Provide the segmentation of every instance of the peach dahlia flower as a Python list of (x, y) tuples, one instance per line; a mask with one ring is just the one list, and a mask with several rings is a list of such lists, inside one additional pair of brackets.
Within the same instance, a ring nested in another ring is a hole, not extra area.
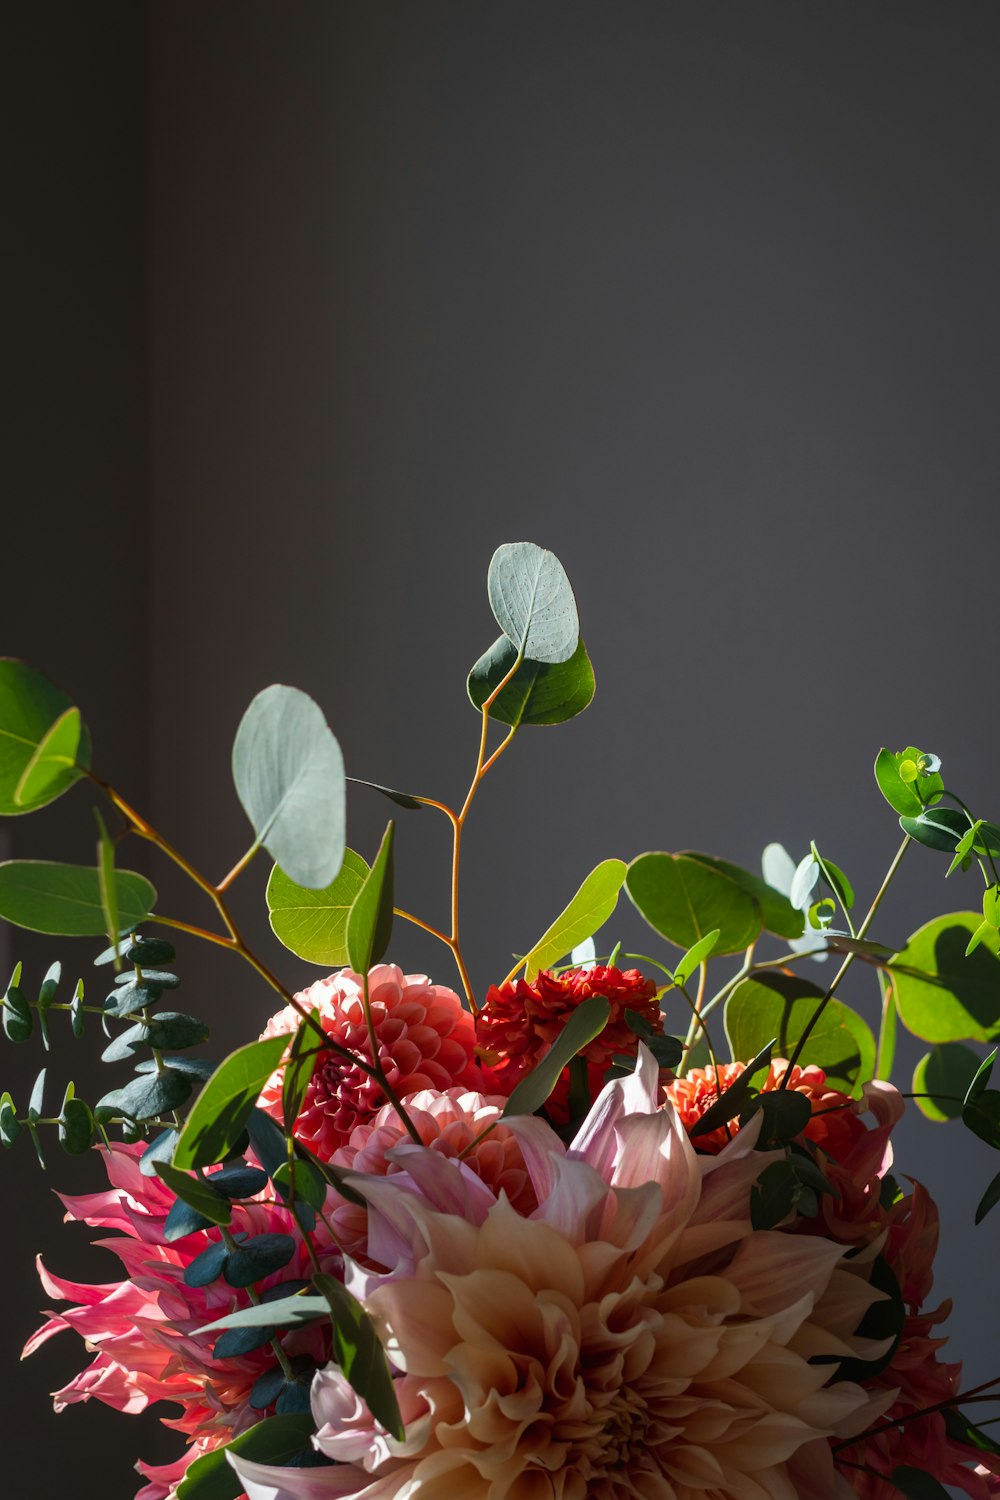
[(808, 1491), (790, 1476), (796, 1458), (816, 1500), (851, 1496), (851, 1488), (833, 1469), (827, 1438), (858, 1433), (882, 1410), (857, 1384), (831, 1381), (831, 1365), (813, 1360), (883, 1352), (853, 1335), (866, 1309), (883, 1295), (869, 1287), (861, 1260), (845, 1263), (843, 1249), (819, 1238), (750, 1231), (749, 1187), (772, 1156), (753, 1152), (755, 1129), (748, 1128), (716, 1157), (696, 1155), (673, 1108), (658, 1108), (659, 1069), (643, 1048), (634, 1076), (607, 1084), (568, 1150), (539, 1118), (514, 1120), (539, 1206), (526, 1218), (463, 1164), (411, 1143), (394, 1147), (397, 1175), (352, 1179), (369, 1201), (369, 1253), (384, 1271), (349, 1270), (349, 1282), (381, 1326), (407, 1431), (401, 1443), (382, 1431), (333, 1366), (317, 1372), (311, 1391), (319, 1451), (337, 1462), (333, 1467), (283, 1470), (232, 1458), (250, 1500), (795, 1500)]
[[(423, 1089), (445, 1090), (457, 1084), (476, 1089), (483, 1080), (474, 1059), (475, 1037), (473, 1020), (454, 991), (418, 975), (404, 975), (396, 965), (379, 964), (369, 972), (369, 995), (380, 1060), (388, 1082), (398, 1098)], [(364, 1070), (331, 1052), (321, 1057), (310, 1082), (294, 1133), (321, 1159), (329, 1160), (359, 1123), (368, 1123), (386, 1101), (380, 1087)], [(299, 992), (295, 998), (309, 1010), (317, 1009), (323, 1030), (344, 1047), (366, 1058), (371, 1056), (370, 1039), (363, 1007), (363, 982), (361, 976), (345, 968)], [(302, 1017), (289, 1005), (269, 1020), (264, 1037), (297, 1031)], [(280, 1120), (283, 1069), (276, 1071), (260, 1098), (259, 1105)]]

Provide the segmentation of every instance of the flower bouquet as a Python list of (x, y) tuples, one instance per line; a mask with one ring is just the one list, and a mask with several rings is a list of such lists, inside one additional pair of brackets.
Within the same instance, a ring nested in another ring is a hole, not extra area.
[[(460, 804), (379, 786), (409, 837), (415, 811), (448, 821), (452, 842), (447, 922), (437, 928), (394, 883), (394, 821), (369, 860), (344, 845), (347, 789), (342, 755), (318, 705), (293, 687), (271, 686), (254, 698), (235, 734), (232, 776), (253, 832), (249, 850), (215, 883), (92, 768), (90, 739), (75, 703), (22, 662), (0, 662), (0, 814), (27, 814), (78, 785), (99, 793), (97, 859), (81, 865), (15, 860), (0, 866), (0, 916), (36, 932), (106, 941), (95, 978), (65, 986), (57, 964), (34, 986), (18, 964), (2, 1002), (9, 1041), (49, 1040), (61, 1011), (79, 1038), (90, 1015), (102, 1026), (115, 1086), (91, 1104), (67, 1086), (57, 1109), (44, 1100), (44, 1072), (27, 1099), (1, 1096), (1, 1140), (102, 1153), (108, 1190), (63, 1198), (68, 1217), (109, 1232), (122, 1279), (84, 1285), (39, 1268), (52, 1311), (27, 1350), (65, 1329), (85, 1338), (91, 1362), (55, 1396), (56, 1409), (93, 1398), (132, 1414), (164, 1401), (183, 1445), (168, 1468), (141, 1464), (140, 1500), (830, 1500), (929, 1500), (955, 1485), (975, 1500), (1000, 1493), (1000, 1448), (980, 1414), (1000, 1382), (969, 1391), (940, 1353), (947, 1306), (928, 1302), (939, 1222), (923, 1185), (893, 1175), (892, 1133), (909, 1098), (933, 1120), (953, 1119), (1000, 1148), (1000, 1091), (989, 1088), (993, 1059), (974, 1050), (1000, 1027), (1000, 827), (976, 817), (945, 785), (937, 757), (914, 748), (879, 752), (874, 776), (902, 829), (902, 844), (866, 910), (842, 869), (814, 842), (799, 859), (770, 844), (759, 875), (702, 852), (651, 852), (602, 862), (505, 976), (480, 989), (463, 958), (459, 904), (462, 837), (480, 785), (523, 728), (563, 723), (588, 707), (595, 685), (569, 580), (551, 552), (519, 542), (499, 547), (488, 570), (488, 597), (501, 633), (467, 678), (481, 727), (473, 777)], [(210, 1027), (177, 1006), (176, 943), (212, 942), (250, 966), (281, 1003), (260, 1034), (220, 1062), (200, 1054)], [(913, 843), (985, 879), (982, 908), (935, 917), (896, 952), (872, 935), (881, 899)], [(233, 883), (262, 850), (273, 860), (266, 896), (273, 933), (314, 977), (293, 994), (237, 928), (227, 899)], [(213, 904), (213, 927), (160, 910), (150, 880), (119, 862), (124, 844), (151, 843)], [(457, 988), (404, 972), (387, 958), (398, 925), (412, 922), (439, 939)], [(665, 946), (643, 956), (601, 939), (623, 891)], [(898, 1025), (931, 1043), (905, 1096), (890, 1081)], [(848, 974), (871, 981), (871, 1023), (842, 998)], [(1000, 1174), (984, 1192), (977, 1219), (1000, 1200)]]

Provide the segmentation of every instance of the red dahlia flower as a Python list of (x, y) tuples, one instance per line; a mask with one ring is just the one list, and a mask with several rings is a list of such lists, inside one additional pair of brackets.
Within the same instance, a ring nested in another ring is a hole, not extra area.
[[(543, 1058), (578, 1004), (588, 997), (599, 996), (608, 1000), (612, 1009), (606, 1028), (581, 1053), (588, 1063), (588, 1082), (592, 1099), (602, 1089), (605, 1073), (616, 1054), (636, 1055), (638, 1038), (625, 1019), (629, 1010), (645, 1020), (653, 1033), (662, 1033), (662, 1019), (656, 1000), (656, 985), (635, 969), (626, 970), (600, 965), (585, 969), (571, 969), (559, 975), (542, 970), (531, 983), (521, 978), (490, 989), (476, 1023), (476, 1037), (489, 1091), (509, 1096), (519, 1081)], [(568, 1119), (569, 1072), (567, 1068), (550, 1097), (545, 1109), (553, 1121), (564, 1124)]]

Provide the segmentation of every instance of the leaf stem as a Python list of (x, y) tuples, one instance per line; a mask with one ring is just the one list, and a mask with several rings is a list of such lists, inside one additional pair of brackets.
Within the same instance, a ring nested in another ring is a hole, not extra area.
[(256, 840), (214, 889), (220, 895), (226, 891), (236, 879), (248, 866), (259, 851), (261, 844)]
[(983, 1401), (993, 1401), (1000, 1400), (1000, 1395), (988, 1396), (981, 1394), (1000, 1384), (1000, 1377), (996, 1377), (964, 1393), (960, 1393), (937, 1403), (886, 1421), (852, 1438), (842, 1440), (832, 1446), (834, 1454), (913, 1421), (934, 1413), (964, 1404), (977, 1404)]
[[(787, 1088), (793, 1070), (802, 1054), (809, 1037), (853, 962), (856, 955), (848, 952), (835, 976), (800, 1035), (778, 1089)], [(857, 934), (859, 940), (864, 938), (912, 840), (908, 834), (900, 846)]]

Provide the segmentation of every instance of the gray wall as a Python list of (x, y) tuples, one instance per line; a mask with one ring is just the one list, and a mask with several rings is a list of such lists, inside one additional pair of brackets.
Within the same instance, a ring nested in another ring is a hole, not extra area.
[[(988, 639), (996, 526), (996, 391), (1000, 20), (987, 4), (578, 3), (171, 3), (150, 6), (146, 78), (136, 6), (38, 7), (22, 25), (18, 48), (48, 90), (43, 122), (19, 150), (27, 202), (73, 196), (84, 221), (27, 220), (23, 270), (56, 354), (17, 391), (34, 526), (19, 554), (15, 650), (47, 663), (87, 703), (100, 748), (191, 856), (220, 874), (248, 841), (228, 780), (228, 744), (248, 697), (273, 679), (302, 685), (325, 705), (353, 773), (451, 799), (462, 795), (477, 732), (462, 686), (468, 665), (494, 636), (483, 584), (492, 548), (522, 535), (555, 548), (574, 579), (600, 690), (578, 724), (524, 735), (487, 785), (468, 837), (464, 891), (468, 953), (480, 988), (502, 972), (600, 857), (696, 845), (751, 864), (772, 837), (800, 851), (811, 835), (872, 892), (899, 836), (869, 774), (876, 748), (913, 740), (941, 752), (954, 785), (988, 810), (998, 724)], [(972, 1380), (996, 1373), (967, 1287), (985, 1287), (997, 1226), (970, 1229), (990, 1157), (916, 1120), (902, 1131), (902, 1171), (919, 1159), (946, 1219), (938, 1289), (960, 1300), (951, 1328)], [(213, 1009), (222, 1046), (264, 1022), (268, 995), (222, 955), (183, 952), (189, 1003)], [(402, 902), (445, 919), (446, 831), (427, 813), (400, 822)], [(882, 932), (898, 939), (937, 910), (977, 900), (973, 887), (941, 891), (942, 865), (915, 850), (887, 906)], [(32, 1431), (40, 1494), (55, 1494), (64, 1459), (50, 1441), (87, 1442), (79, 1411), (52, 1422), (32, 1395), (11, 1431)], [(128, 1495), (127, 1457), (157, 1442), (120, 1418), (112, 1470), (78, 1496)], [(253, 869), (236, 903), (289, 982), (308, 978), (269, 938), (258, 916), (264, 869)], [(78, 1253), (34, 1183), (41, 1241), (64, 1272)], [(350, 840), (370, 854), (387, 809), (358, 796)], [(448, 977), (447, 955), (400, 931), (400, 961)], [(57, 611), (31, 608), (43, 573), (68, 576)], [(63, 529), (43, 553), (36, 515), (53, 496)], [(32, 1327), (30, 1286), (13, 1305), (18, 1339)], [(126, 677), (145, 704), (111, 720)], [(40, 270), (55, 235), (61, 300)], [(623, 913), (614, 934), (648, 946), (640, 923)], [(164, 878), (174, 911), (209, 915)], [(75, 1355), (54, 1345), (53, 1369), (75, 1369)], [(146, 318), (139, 318), (144, 210)]]

